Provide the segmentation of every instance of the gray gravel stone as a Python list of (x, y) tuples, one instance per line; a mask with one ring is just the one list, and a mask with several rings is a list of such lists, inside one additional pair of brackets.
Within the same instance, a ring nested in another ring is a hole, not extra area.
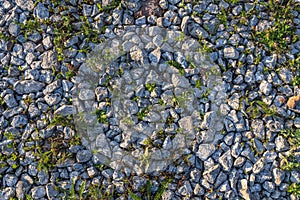
[(51, 42), (51, 38), (52, 37), (49, 36), (45, 37), (42, 41), (43, 45), (45, 50), (47, 50), (53, 47), (52, 40)]
[(16, 184), (18, 180), (16, 176), (11, 174), (6, 174), (3, 178), (3, 180), (6, 185), (6, 186), (10, 187), (14, 187)]
[(20, 180), (16, 185), (16, 197), (19, 199), (24, 199), (25, 195), (26, 194), (27, 194), (30, 188), (30, 183), (28, 181), (24, 181)]
[(258, 120), (253, 120), (251, 124), (251, 128), (253, 129), (253, 132), (257, 138), (263, 140), (265, 137), (265, 133), (264, 122), (262, 120), (256, 119)]
[(209, 183), (213, 184), (216, 180), (217, 176), (218, 176), (221, 169), (219, 165), (217, 165), (219, 164), (215, 165), (207, 170), (203, 172), (203, 176)]
[(40, 116), (41, 112), (41, 110), (33, 103), (29, 105), (28, 110), (30, 118), (34, 118), (35, 117)]
[(241, 153), (243, 149), (243, 147), (239, 144), (241, 143), (238, 142), (234, 143), (234, 144), (231, 148), (231, 153), (233, 157), (237, 158)]
[(268, 56), (264, 59), (263, 63), (264, 63), (266, 67), (268, 67), (272, 69), (274, 69), (275, 66), (277, 62), (277, 55), (275, 54), (271, 55), (273, 56)]
[(22, 81), (17, 81), (14, 85), (14, 90), (19, 94), (25, 94), (34, 93), (40, 91), (44, 86), (44, 84), (43, 83), (32, 80), (26, 80)]
[(296, 117), (294, 121), (294, 126), (299, 129), (300, 129), (300, 117)]
[(208, 32), (201, 27), (197, 24), (191, 23), (190, 26), (193, 27), (191, 31), (190, 32), (190, 33), (193, 37), (198, 38), (199, 36), (199, 35), (206, 39), (206, 38), (210, 37), (209, 36)]
[(256, 138), (254, 138), (254, 146), (256, 150), (259, 154), (263, 153), (265, 149), (261, 141)]
[(43, 198), (46, 194), (45, 188), (43, 186), (39, 186), (37, 187), (33, 187), (31, 190), (31, 192), (33, 199), (39, 199)]
[(239, 52), (233, 47), (227, 47), (223, 49), (225, 50), (224, 51), (223, 53), (225, 58), (232, 59), (238, 59), (239, 57)]
[(264, 168), (265, 167), (265, 163), (264, 158), (261, 158), (257, 160), (257, 161), (253, 166), (253, 173), (257, 174), (261, 172)]
[(194, 194), (199, 196), (204, 194), (205, 192), (204, 188), (200, 186), (201, 185), (197, 183), (194, 188)]
[(278, 73), (279, 76), (281, 80), (282, 80), (286, 83), (290, 83), (293, 79), (293, 75), (291, 71), (289, 69), (285, 68), (281, 68), (279, 72)]
[(274, 168), (272, 172), (273, 172), (274, 182), (278, 187), (284, 180), (285, 176), (285, 172), (278, 168)]
[(231, 155), (231, 153), (232, 152), (228, 151), (226, 152), (220, 157), (219, 158), (219, 162), (220, 164), (223, 168), (223, 170), (228, 171), (231, 169), (233, 163), (233, 159)]
[(8, 200), (14, 197), (15, 193), (15, 189), (12, 187), (7, 187), (1, 190), (0, 191), (0, 195), (3, 199), (4, 200)]
[(71, 105), (63, 105), (57, 109), (54, 113), (56, 115), (66, 116), (74, 114), (75, 111), (73, 106)]
[(205, 160), (214, 153), (215, 149), (215, 145), (211, 144), (201, 144), (200, 146), (199, 144), (198, 152), (195, 154), (203, 161)]
[(44, 98), (46, 102), (49, 106), (57, 105), (61, 100), (61, 94), (57, 93), (53, 93), (55, 94), (47, 94)]
[(15, 1), (18, 6), (23, 10), (33, 11), (31, 10), (34, 8), (34, 4), (32, 0), (17, 0)]
[(92, 157), (92, 155), (90, 151), (86, 150), (80, 150), (82, 151), (78, 151), (76, 155), (76, 158), (79, 163), (83, 163), (89, 161)]
[(55, 185), (53, 183), (49, 183), (45, 186), (46, 188), (46, 194), (49, 199), (51, 198), (55, 198), (59, 193), (55, 188)]
[(274, 191), (275, 187), (274, 183), (269, 181), (267, 181), (263, 183), (263, 187), (266, 191), (270, 192), (270, 193)]
[(49, 18), (49, 12), (48, 10), (43, 3), (38, 3), (36, 7), (34, 9), (34, 16), (40, 19), (45, 19)]
[(283, 136), (278, 136), (278, 138), (277, 136), (275, 140), (276, 150), (279, 152), (285, 151), (289, 150), (289, 146), (287, 141), (286, 140)]
[(217, 5), (212, 3), (210, 4), (209, 5), (206, 9), (209, 13), (214, 14), (218, 14), (219, 9)]
[(245, 199), (251, 199), (250, 196), (250, 192), (248, 187), (248, 183), (246, 179), (241, 179), (239, 182), (239, 192), (241, 196)]
[(181, 186), (178, 190), (179, 194), (183, 195), (181, 196), (186, 196), (190, 197), (193, 193), (193, 190), (189, 181), (185, 181), (183, 185), (184, 186)]
[(18, 105), (17, 101), (15, 99), (13, 94), (9, 94), (5, 95), (3, 99), (6, 104), (9, 108), (12, 108)]
[(236, 158), (236, 160), (234, 162), (233, 166), (238, 167), (238, 168), (243, 166), (246, 160), (244, 157), (240, 157)]
[(221, 171), (218, 176), (214, 185), (214, 187), (218, 188), (216, 187), (218, 187), (224, 182), (228, 179), (227, 174)]
[(27, 125), (28, 121), (27, 117), (24, 115), (18, 115), (14, 117), (11, 123), (12, 127), (22, 127), (26, 125)]
[(157, 65), (159, 63), (161, 56), (161, 52), (159, 48), (156, 49), (149, 54), (149, 59), (152, 65)]
[(237, 16), (237, 15), (241, 14), (240, 13), (243, 9), (242, 5), (237, 5), (239, 6), (235, 6), (232, 10), (233, 15)]
[(51, 50), (44, 52), (43, 54), (41, 66), (44, 69), (51, 69), (53, 68), (58, 71), (59, 69), (57, 57), (56, 53), (55, 53)]
[(11, 35), (15, 37), (17, 37), (19, 35), (20, 31), (20, 26), (14, 23), (11, 23), (9, 26), (8, 30)]
[(291, 171), (290, 181), (294, 183), (300, 183), (300, 173), (296, 171), (292, 170), (294, 171)]

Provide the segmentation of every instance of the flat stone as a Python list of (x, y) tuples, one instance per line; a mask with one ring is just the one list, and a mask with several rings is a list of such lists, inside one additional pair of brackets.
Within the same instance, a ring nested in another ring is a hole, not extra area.
[(198, 152), (195, 154), (203, 161), (207, 159), (207, 158), (213, 154), (216, 148), (215, 147), (213, 144), (201, 144), (200, 146), (199, 144)]
[(54, 113), (56, 115), (66, 116), (75, 114), (75, 111), (73, 106), (71, 105), (63, 105), (57, 109)]
[(93, 100), (95, 98), (95, 94), (93, 90), (87, 89), (82, 90), (84, 89), (80, 90), (79, 96), (80, 100), (86, 101), (89, 100)]
[(25, 94), (34, 93), (40, 91), (44, 86), (44, 84), (40, 82), (32, 80), (25, 80), (21, 81), (17, 81), (14, 85), (14, 90), (19, 94)]
[(99, 134), (97, 137), (96, 142), (96, 146), (98, 151), (97, 152), (105, 156), (110, 158), (112, 155), (111, 148), (107, 140), (105, 135), (103, 134)]
[(193, 124), (192, 117), (190, 116), (186, 116), (188, 117), (181, 118), (178, 123), (179, 123), (179, 125), (183, 130), (188, 131), (192, 131), (194, 129)]

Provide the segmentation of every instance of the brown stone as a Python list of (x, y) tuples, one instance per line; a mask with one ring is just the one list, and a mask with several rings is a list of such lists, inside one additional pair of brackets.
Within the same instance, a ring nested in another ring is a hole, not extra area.
[(300, 95), (296, 96), (294, 96), (289, 98), (287, 104), (288, 108), (293, 109), (295, 108), (298, 101), (300, 101)]

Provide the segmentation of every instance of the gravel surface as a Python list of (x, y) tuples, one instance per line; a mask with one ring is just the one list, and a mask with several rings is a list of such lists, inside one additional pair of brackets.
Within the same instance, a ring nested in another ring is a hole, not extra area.
[(300, 5), (298, 0), (282, 1), (259, 1), (210, 0), (206, 1), (178, 0), (130, 0), (126, 1), (98, 0), (47, 0), (43, 1), (23, 0), (0, 0), (0, 195), (0, 199), (180, 199), (297, 199), (300, 194), (300, 77)]

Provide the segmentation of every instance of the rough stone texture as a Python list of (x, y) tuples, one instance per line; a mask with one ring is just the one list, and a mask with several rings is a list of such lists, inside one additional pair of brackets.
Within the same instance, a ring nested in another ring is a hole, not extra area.
[(210, 156), (212, 155), (215, 150), (215, 145), (211, 144), (201, 144), (203, 145), (199, 145), (198, 152), (196, 154), (200, 159), (204, 161), (205, 160)]
[(26, 80), (22, 81), (17, 81), (14, 85), (14, 90), (19, 94), (23, 94), (34, 93), (40, 91), (44, 86), (44, 84), (43, 83), (32, 80)]
[(226, 58), (233, 59), (237, 59), (239, 56), (239, 52), (233, 47), (227, 47), (225, 48), (224, 49), (224, 57)]

